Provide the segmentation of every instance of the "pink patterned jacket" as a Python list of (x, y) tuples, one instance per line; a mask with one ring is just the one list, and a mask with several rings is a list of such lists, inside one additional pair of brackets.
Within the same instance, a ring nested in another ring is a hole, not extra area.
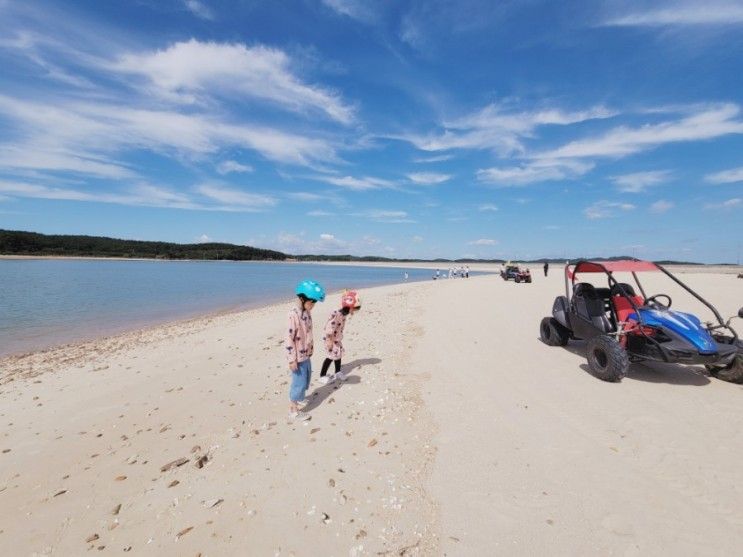
[(336, 310), (331, 313), (325, 326), (323, 339), (326, 351), (327, 358), (334, 360), (341, 360), (345, 351), (342, 344), (343, 334), (346, 320), (346, 316), (339, 310)]
[(299, 363), (307, 360), (313, 355), (313, 345), (312, 318), (310, 312), (296, 307), (289, 311), (288, 318), (288, 327), (285, 346), (288, 363)]

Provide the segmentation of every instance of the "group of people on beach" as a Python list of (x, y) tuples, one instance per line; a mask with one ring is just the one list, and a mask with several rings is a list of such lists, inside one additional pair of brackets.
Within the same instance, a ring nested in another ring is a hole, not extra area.
[[(289, 311), (287, 333), (285, 345), (289, 368), (292, 377), (289, 393), (290, 404), (289, 417), (300, 422), (311, 418), (308, 414), (299, 409), (299, 405), (305, 398), (310, 383), (312, 370), (311, 363), (314, 348), (313, 341), (312, 310), (317, 303), (325, 300), (325, 290), (318, 282), (306, 280), (297, 285), (295, 292), (297, 299), (295, 306)], [(361, 308), (361, 300), (356, 291), (346, 291), (341, 295), (340, 308), (332, 311), (326, 322), (323, 332), (323, 339), (326, 356), (321, 369), (320, 382), (324, 385), (337, 381), (343, 381), (347, 378), (341, 371), (341, 362), (344, 352), (342, 341), (347, 316), (351, 315)], [(332, 362), (335, 373), (331, 376), (326, 375)]]
[(443, 273), (437, 268), (433, 276), (433, 280), (437, 280), (441, 278), (452, 278), (458, 276), (462, 278), (469, 278), (469, 266), (465, 265), (466, 266), (460, 266), (448, 269), (448, 273)]

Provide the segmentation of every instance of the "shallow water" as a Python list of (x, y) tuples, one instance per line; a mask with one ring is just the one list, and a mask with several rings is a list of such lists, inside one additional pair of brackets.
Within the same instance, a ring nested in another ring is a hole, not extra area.
[(99, 337), (137, 328), (212, 312), (251, 308), (291, 299), (297, 283), (306, 278), (317, 280), (329, 291), (345, 288), (361, 288), (403, 282), (406, 271), (410, 281), (430, 280), (434, 271), (425, 269), (306, 264), (203, 261), (122, 261), (100, 260), (41, 260), (0, 260), (0, 355), (37, 350), (63, 343)]

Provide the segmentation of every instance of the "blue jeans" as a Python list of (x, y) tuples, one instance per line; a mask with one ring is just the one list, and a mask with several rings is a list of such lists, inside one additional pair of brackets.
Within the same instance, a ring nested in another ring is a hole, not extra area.
[(310, 359), (298, 363), (297, 371), (292, 372), (292, 379), (290, 389), (289, 397), (292, 402), (298, 402), (304, 399), (306, 391), (309, 388), (311, 373), (312, 372)]

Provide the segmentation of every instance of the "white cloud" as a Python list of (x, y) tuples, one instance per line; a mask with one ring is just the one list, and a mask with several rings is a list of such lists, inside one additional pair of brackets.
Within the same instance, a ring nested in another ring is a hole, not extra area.
[(117, 192), (91, 192), (78, 189), (54, 187), (24, 182), (0, 181), (0, 192), (13, 197), (90, 202), (107, 203), (135, 206), (145, 206), (197, 210), (230, 210), (222, 207), (202, 205), (193, 201), (188, 195), (143, 183), (134, 185)]
[(331, 176), (318, 176), (314, 179), (355, 191), (361, 191), (394, 187), (395, 183), (391, 181), (383, 179), (371, 177), (366, 177), (358, 178), (350, 176), (339, 177)]
[(726, 200), (720, 203), (709, 204), (705, 205), (705, 209), (720, 209), (724, 210), (727, 209), (731, 209), (743, 206), (743, 199), (739, 198), (734, 198)]
[(566, 159), (560, 160), (543, 159), (528, 162), (514, 167), (495, 167), (477, 170), (478, 180), (503, 186), (519, 186), (539, 182), (574, 179), (587, 173), (595, 166), (591, 163)]
[(313, 211), (306, 212), (307, 216), (316, 217), (327, 217), (332, 216), (332, 213), (326, 211), (320, 210), (313, 210)]
[(202, 19), (209, 20), (214, 20), (214, 15), (212, 11), (202, 2), (198, 0), (184, 0), (184, 4), (187, 9), (196, 16)]
[(238, 147), (256, 151), (270, 160), (306, 166), (337, 160), (334, 149), (326, 141), (287, 133), (274, 129), (219, 119), (207, 114), (173, 112), (164, 110), (151, 110), (101, 102), (73, 102), (63, 103), (51, 98), (46, 102), (32, 102), (0, 95), (0, 112), (9, 122), (8, 129), (14, 128), (23, 139), (13, 145), (5, 145), (0, 160), (0, 168), (31, 168), (41, 170), (66, 170), (114, 178), (132, 177), (134, 172), (108, 158), (110, 154), (128, 150), (147, 149), (163, 154), (196, 157), (213, 154), (223, 148)]
[(224, 175), (231, 173), (244, 173), (253, 171), (253, 167), (249, 165), (245, 165), (232, 160), (221, 161), (217, 166), (216, 169), (219, 174)]
[(635, 209), (634, 205), (626, 203), (612, 202), (601, 200), (585, 208), (583, 212), (586, 218), (593, 220), (614, 217), (617, 210), (624, 211), (629, 211)]
[(678, 120), (632, 128), (623, 126), (615, 128), (602, 136), (574, 141), (556, 149), (537, 155), (537, 158), (553, 159), (595, 157), (622, 157), (669, 143), (708, 140), (725, 135), (743, 133), (743, 121), (737, 120), (740, 110), (736, 104), (726, 104), (704, 108), (698, 112)]
[(616, 18), (607, 20), (603, 25), (612, 26), (645, 26), (649, 27), (668, 26), (720, 25), (730, 25), (743, 24), (743, 6), (734, 1), (706, 3), (688, 2), (670, 2), (665, 6), (657, 9), (633, 13)]
[(661, 214), (666, 212), (673, 208), (676, 205), (672, 202), (664, 200), (659, 200), (650, 205), (650, 212), (658, 214)]
[(617, 113), (600, 106), (585, 111), (573, 112), (566, 112), (556, 109), (548, 109), (529, 112), (507, 112), (500, 106), (492, 104), (477, 112), (461, 118), (443, 122), (444, 132), (427, 136), (409, 135), (400, 138), (410, 142), (420, 149), (427, 151), (439, 151), (451, 149), (492, 149), (502, 156), (525, 153), (521, 140), (526, 137), (532, 137), (536, 128), (542, 126), (555, 125), (564, 126), (595, 119), (610, 118)]
[(449, 160), (453, 158), (453, 155), (439, 155), (437, 156), (426, 157), (418, 158), (414, 159), (413, 162), (418, 163), (428, 163), (441, 162)]
[(366, 218), (378, 222), (394, 224), (398, 224), (415, 223), (416, 221), (410, 218), (407, 212), (395, 210), (386, 210), (372, 209), (363, 212), (353, 213), (351, 216)]
[(208, 198), (241, 210), (258, 211), (275, 206), (278, 201), (274, 198), (266, 195), (254, 194), (230, 188), (215, 184), (202, 184), (194, 188), (198, 193)]
[(640, 172), (611, 177), (611, 179), (617, 186), (619, 191), (630, 193), (638, 193), (643, 191), (647, 188), (667, 181), (671, 178), (671, 172), (666, 170), (660, 171), (652, 171)]
[(203, 234), (196, 238), (197, 243), (207, 243), (212, 241), (212, 238), (205, 234)]
[(478, 208), (479, 211), (488, 212), (494, 212), (499, 210), (497, 206), (493, 204), (480, 204)]
[(424, 241), (423, 237), (416, 235), (417, 236), (414, 236), (410, 239), (415, 243), (420, 243)]
[(480, 239), (468, 242), (468, 245), (489, 246), (493, 246), (498, 244), (498, 241), (494, 239)]
[(411, 173), (406, 175), (413, 183), (424, 185), (436, 185), (448, 181), (452, 176), (447, 174), (424, 172), (417, 173)]
[(268, 101), (294, 111), (312, 110), (322, 112), (334, 120), (344, 124), (350, 124), (354, 118), (354, 110), (345, 104), (337, 94), (324, 88), (305, 84), (291, 72), (292, 61), (286, 53), (281, 50), (260, 45), (249, 47), (243, 44), (203, 42), (192, 39), (187, 42), (176, 43), (163, 50), (138, 54), (126, 54), (107, 68), (120, 73), (142, 77), (167, 99), (192, 103), (207, 98), (212, 94), (230, 94), (239, 99), (247, 97)]
[(368, 23), (372, 23), (376, 21), (378, 17), (373, 7), (376, 3), (363, 0), (322, 0), (323, 4), (334, 11), (340, 14), (359, 21)]
[(743, 167), (738, 167), (705, 176), (705, 181), (716, 184), (721, 184), (743, 182)]

